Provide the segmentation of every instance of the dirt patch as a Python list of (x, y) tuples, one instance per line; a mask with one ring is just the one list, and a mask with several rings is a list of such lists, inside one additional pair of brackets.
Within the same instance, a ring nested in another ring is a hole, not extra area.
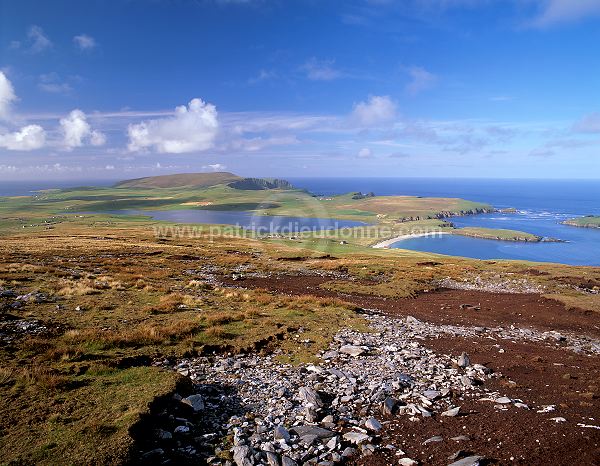
[[(513, 399), (521, 399), (530, 409), (507, 405), (506, 411), (496, 408), (493, 402), (456, 399), (455, 404), (461, 407), (462, 415), (452, 418), (420, 418), (416, 421), (400, 418), (393, 419), (387, 426), (382, 443), (390, 443), (403, 450), (413, 459), (429, 465), (445, 465), (450, 463), (449, 457), (459, 451), (484, 456), (493, 464), (551, 464), (555, 465), (600, 464), (600, 430), (577, 424), (600, 426), (600, 368), (597, 357), (577, 355), (558, 348), (554, 350), (542, 344), (467, 338), (440, 338), (423, 343), (437, 352), (458, 356), (462, 351), (468, 352), (473, 363), (483, 364), (503, 374), (502, 378), (485, 381), (485, 386)], [(395, 463), (394, 453), (356, 459), (355, 464), (368, 465), (386, 465)], [(444, 441), (428, 444), (426, 448), (421, 443), (435, 436), (441, 436)], [(552, 411), (542, 412), (546, 406), (554, 406)], [(465, 440), (451, 440), (459, 436), (466, 436)], [(565, 422), (557, 422), (552, 418), (564, 418)]]
[[(411, 315), (420, 319), (436, 323), (492, 327), (511, 325), (522, 327), (532, 327), (545, 330), (570, 331), (600, 337), (600, 323), (596, 312), (574, 308), (567, 309), (563, 303), (534, 294), (493, 293), (467, 290), (444, 290), (419, 294), (416, 298), (400, 299), (375, 296), (341, 293), (321, 288), (321, 284), (331, 280), (327, 277), (311, 276), (296, 277), (288, 276), (277, 276), (264, 278), (248, 278), (242, 281), (234, 281), (228, 278), (221, 280), (226, 284), (252, 288), (261, 288), (280, 293), (292, 295), (312, 295), (320, 297), (337, 297), (366, 309), (376, 309), (389, 315), (398, 316)], [(468, 308), (464, 310), (465, 304), (479, 309)]]

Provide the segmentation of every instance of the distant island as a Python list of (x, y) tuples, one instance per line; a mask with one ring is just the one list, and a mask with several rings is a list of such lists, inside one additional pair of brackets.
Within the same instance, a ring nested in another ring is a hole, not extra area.
[(600, 228), (600, 216), (595, 216), (589, 215), (591, 216), (580, 217), (571, 219), (561, 222), (562, 224), (572, 226), (584, 228)]

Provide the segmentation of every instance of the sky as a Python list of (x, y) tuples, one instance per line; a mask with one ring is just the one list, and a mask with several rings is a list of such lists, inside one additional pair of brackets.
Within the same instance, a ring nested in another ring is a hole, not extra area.
[(94, 0), (78, 1), (0, 0), (0, 180), (122, 179), (181, 172), (228, 171), (245, 176), (300, 177), (464, 177), (493, 178), (600, 178), (600, 0), (135, 0)]

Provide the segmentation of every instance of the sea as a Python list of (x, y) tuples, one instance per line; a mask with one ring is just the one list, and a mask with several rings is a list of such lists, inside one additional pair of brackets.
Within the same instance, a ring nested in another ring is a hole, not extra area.
[[(560, 239), (564, 242), (521, 243), (479, 239), (453, 235), (413, 238), (397, 242), (391, 247), (488, 260), (509, 259), (600, 266), (600, 229), (588, 229), (562, 225), (561, 220), (588, 215), (600, 215), (600, 180), (566, 180), (423, 178), (286, 178), (295, 186), (323, 196), (328, 196), (350, 192), (372, 192), (376, 195), (408, 195), (428, 197), (455, 197), (487, 203), (499, 209), (515, 208), (515, 214), (492, 213), (449, 219), (458, 227), (473, 226), (519, 230), (545, 237)], [(37, 190), (56, 188), (62, 189), (83, 186), (111, 186), (115, 181), (105, 180), (80, 180), (74, 181), (21, 182), (17, 181), (0, 182), (0, 196), (17, 195), (28, 195)], [(216, 219), (219, 214), (213, 211), (210, 215)], [(236, 214), (228, 211), (223, 218)]]
[(488, 260), (507, 259), (561, 263), (573, 265), (589, 265), (600, 266), (600, 229), (579, 228), (560, 224), (566, 219), (588, 215), (600, 215), (600, 180), (463, 179), (417, 178), (291, 178), (289, 182), (315, 193), (330, 195), (354, 191), (373, 192), (377, 195), (411, 195), (427, 197), (456, 197), (490, 204), (499, 209), (515, 208), (517, 212), (513, 214), (483, 214), (449, 219), (458, 227), (469, 226), (518, 230), (549, 238), (561, 239), (565, 242), (552, 242), (532, 243), (500, 241), (464, 237), (456, 235), (441, 235), (408, 239), (395, 243), (390, 247)]

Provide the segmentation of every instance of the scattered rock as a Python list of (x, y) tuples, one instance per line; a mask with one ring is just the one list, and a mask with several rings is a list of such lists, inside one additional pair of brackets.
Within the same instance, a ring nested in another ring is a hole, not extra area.
[(467, 353), (465, 352), (463, 352), (459, 358), (457, 362), (457, 365), (462, 368), (466, 368), (466, 367), (470, 366), (471, 362), (469, 357)]
[(352, 345), (345, 345), (341, 347), (340, 347), (339, 351), (340, 353), (349, 355), (355, 357), (364, 354), (367, 350), (365, 347)]

